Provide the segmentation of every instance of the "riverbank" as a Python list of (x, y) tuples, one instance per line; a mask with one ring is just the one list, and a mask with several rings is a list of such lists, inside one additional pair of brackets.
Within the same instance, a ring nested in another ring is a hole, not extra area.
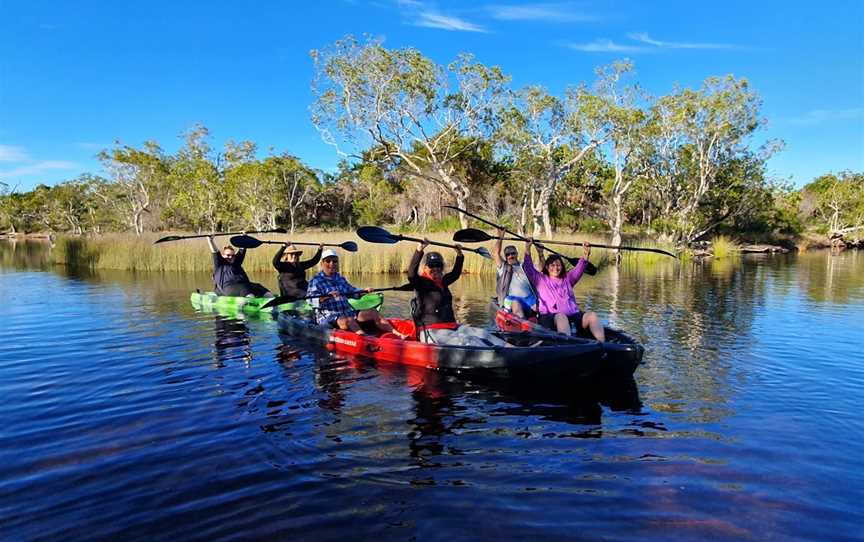
[[(156, 239), (164, 236), (165, 232), (156, 234), (146, 234), (140, 237), (126, 234), (110, 234), (96, 237), (60, 236), (54, 239), (47, 258), (48, 263), (83, 269), (106, 269), (136, 271), (182, 271), (199, 272), (212, 270), (212, 260), (205, 239), (195, 239), (153, 244)], [(369, 243), (359, 240), (353, 231), (339, 232), (305, 232), (290, 236), (292, 241), (314, 243), (320, 242), (338, 244), (348, 240), (358, 242), (359, 250), (355, 253), (341, 252), (341, 268), (343, 272), (356, 274), (371, 273), (404, 273), (417, 244), (408, 241), (390, 245)], [(272, 258), (278, 249), (278, 245), (267, 245), (248, 251), (244, 264), (247, 271), (272, 271)], [(491, 275), (495, 272), (493, 262), (466, 251), (464, 271), (469, 274)], [(662, 262), (675, 262), (672, 258), (655, 253), (623, 251), (624, 262), (650, 266)], [(607, 243), (605, 237), (589, 234), (553, 236), (556, 241)], [(612, 251), (594, 248), (590, 259), (600, 266), (612, 258)], [(433, 241), (452, 243), (451, 233), (431, 233), (426, 236)], [(670, 246), (633, 240), (629, 242), (635, 246), (660, 248), (674, 252)], [(577, 246), (557, 248), (568, 256), (581, 256), (583, 250)], [(262, 240), (285, 241), (287, 235), (255, 235)], [(446, 260), (451, 263), (454, 252), (447, 248), (440, 248)], [(314, 253), (315, 247), (305, 247), (302, 259), (309, 258)], [(491, 251), (494, 244), (489, 242), (465, 246), (470, 247), (484, 246)], [(229, 243), (229, 237), (216, 237), (220, 246)], [(521, 253), (524, 245), (520, 242), (515, 242)]]

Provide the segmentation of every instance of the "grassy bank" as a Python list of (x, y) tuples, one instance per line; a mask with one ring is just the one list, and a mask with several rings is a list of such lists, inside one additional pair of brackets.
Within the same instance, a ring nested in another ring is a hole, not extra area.
[[(141, 236), (114, 234), (97, 237), (59, 237), (51, 253), (52, 263), (81, 268), (139, 271), (212, 271), (211, 256), (205, 239), (193, 239), (153, 245), (153, 241), (164, 234)], [(358, 243), (360, 250), (355, 253), (340, 251), (342, 271), (348, 273), (403, 273), (406, 269), (417, 243), (406, 242), (390, 245), (368, 243), (358, 239), (353, 231), (343, 232), (306, 232), (292, 236), (291, 241), (337, 243), (352, 240)], [(272, 258), (279, 246), (265, 245), (247, 252), (244, 268), (250, 272), (272, 272)], [(493, 262), (472, 253), (466, 253), (465, 272), (472, 274), (494, 274)], [(649, 264), (670, 258), (658, 254), (623, 251), (625, 263)], [(570, 241), (609, 242), (604, 238), (594, 234), (555, 236), (556, 240)], [(594, 248), (590, 259), (600, 264), (611, 259), (612, 252)], [(433, 233), (427, 235), (431, 241), (452, 242), (450, 233)], [(582, 255), (581, 247), (565, 247), (559, 251), (572, 257)], [(286, 240), (284, 235), (255, 235), (262, 240)], [(453, 250), (441, 249), (447, 262), (452, 262)], [(307, 249), (301, 258), (306, 259), (314, 252), (315, 247), (301, 247)], [(490, 242), (466, 246), (474, 247), (485, 246), (491, 251), (494, 244)], [(216, 239), (220, 245), (229, 243), (226, 236)], [(639, 243), (640, 245), (669, 249), (660, 245)], [(515, 242), (521, 253), (524, 245)]]

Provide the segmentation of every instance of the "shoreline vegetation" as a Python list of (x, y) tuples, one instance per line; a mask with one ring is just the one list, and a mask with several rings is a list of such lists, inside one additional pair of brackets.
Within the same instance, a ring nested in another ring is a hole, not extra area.
[[(39, 237), (19, 236), (14, 239), (42, 241), (51, 244), (46, 263), (82, 269), (94, 269), (136, 271), (173, 271), (212, 272), (212, 258), (205, 239), (192, 239), (154, 245), (153, 241), (163, 236), (164, 232), (137, 236), (130, 234), (108, 234), (97, 236), (73, 236)], [(400, 274), (405, 272), (417, 243), (406, 241), (390, 245), (368, 243), (359, 239), (353, 231), (333, 231), (329, 232), (302, 232), (289, 236), (285, 234), (255, 234), (256, 239), (280, 241), (339, 243), (353, 240), (359, 244), (358, 253), (340, 251), (340, 270), (348, 274)], [(279, 245), (266, 245), (260, 248), (248, 250), (243, 266), (249, 272), (273, 271), (272, 259)], [(466, 251), (465, 256), (464, 273), (474, 275), (494, 275), (494, 262)], [(643, 265), (676, 261), (672, 258), (654, 253), (622, 251), (622, 262)], [(594, 234), (554, 235), (555, 240), (603, 243), (607, 241), (604, 237)], [(614, 254), (611, 250), (592, 248), (591, 260), (599, 266), (614, 262)], [(452, 243), (452, 233), (415, 234), (428, 237), (432, 241)], [(673, 246), (634, 240), (631, 245), (658, 248), (674, 251)], [(569, 256), (582, 256), (582, 247), (556, 247), (556, 249)], [(452, 265), (455, 250), (439, 247), (448, 265)], [(484, 246), (492, 252), (494, 241), (464, 245), (467, 249)], [(217, 247), (230, 244), (229, 237), (215, 237)], [(302, 259), (310, 258), (316, 249), (312, 246), (304, 248)], [(518, 247), (520, 258), (524, 255), (524, 242), (504, 242)], [(685, 252), (680, 254), (683, 261), (689, 259), (690, 254)]]
[[(798, 189), (771, 174), (767, 161), (784, 147), (779, 139), (760, 142), (759, 133), (766, 125), (760, 96), (746, 79), (731, 75), (706, 77), (699, 87), (673, 89), (652, 97), (641, 91), (633, 63), (625, 58), (597, 68), (592, 81), (573, 81), (558, 95), (536, 84), (517, 89), (501, 66), (487, 66), (468, 53), (443, 66), (413, 48), (393, 49), (374, 39), (359, 40), (350, 35), (312, 52), (310, 122), (345, 157), (333, 172), (319, 171), (287, 151), (266, 150), (253, 140), (228, 141), (216, 148), (206, 125), (195, 125), (181, 135), (182, 143), (173, 153), (151, 139), (136, 147), (118, 141), (98, 153), (102, 173), (86, 173), (52, 186), (40, 184), (23, 193), (7, 179), (0, 179), (0, 233), (49, 232), (84, 241), (61, 241), (58, 256), (102, 268), (196, 268), (205, 266), (197, 251), (175, 248), (154, 252), (145, 246), (156, 232), (268, 230), (283, 226), (292, 231), (353, 230), (357, 224), (393, 224), (413, 232), (450, 232), (469, 226), (468, 216), (445, 208), (451, 204), (542, 239), (577, 231), (604, 236), (607, 245), (650, 235), (695, 257), (739, 252), (730, 240), (781, 244), (787, 249), (812, 241), (811, 232), (837, 248), (861, 246), (864, 235), (864, 172), (827, 172)], [(400, 268), (407, 247), (373, 249), (356, 259), (363, 270)], [(621, 254), (626, 260), (650, 261), (647, 255)], [(725, 235), (708, 251), (702, 240)], [(266, 258), (254, 256), (249, 265), (264, 266)], [(106, 239), (116, 239), (120, 246), (109, 251)], [(127, 233), (138, 235), (141, 245), (122, 235)]]

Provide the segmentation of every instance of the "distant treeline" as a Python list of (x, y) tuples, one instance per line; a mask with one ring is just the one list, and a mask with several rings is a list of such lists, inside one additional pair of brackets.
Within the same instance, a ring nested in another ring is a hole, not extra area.
[(864, 228), (864, 173), (825, 174), (797, 191), (767, 174), (766, 161), (783, 146), (775, 140), (756, 148), (751, 139), (764, 125), (760, 99), (744, 79), (728, 76), (707, 78), (699, 89), (675, 88), (665, 96), (647, 96), (633, 80), (633, 65), (625, 60), (597, 69), (594, 83), (573, 85), (558, 96), (537, 85), (514, 90), (506, 74), (463, 54), (448, 66), (440, 66), (413, 49), (387, 49), (374, 40), (360, 42), (350, 36), (312, 54), (314, 64), (312, 121), (326, 142), (356, 153), (342, 161), (336, 173), (316, 171), (288, 152), (262, 155), (254, 141), (229, 142), (220, 150), (212, 148), (208, 129), (199, 125), (185, 133), (182, 148), (170, 155), (152, 140), (137, 148), (119, 143), (99, 154), (106, 176), (86, 174), (54, 186), (40, 185), (26, 193), (0, 180), (0, 228), (6, 231), (87, 234), (189, 230), (266, 229), (272, 227), (350, 229), (359, 224), (395, 224), (403, 228), (430, 231), (465, 227), (468, 221), (441, 206), (454, 203), (494, 218), (523, 232), (551, 234), (553, 230), (607, 232), (616, 244), (627, 230), (638, 230), (682, 246), (718, 232), (744, 237), (797, 236), (808, 227), (834, 237)]

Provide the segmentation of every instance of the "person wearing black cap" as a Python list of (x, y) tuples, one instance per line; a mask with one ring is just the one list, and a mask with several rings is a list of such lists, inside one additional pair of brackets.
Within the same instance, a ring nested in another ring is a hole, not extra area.
[(273, 295), (267, 288), (260, 284), (251, 282), (248, 276), (242, 267), (246, 251), (243, 247), (235, 253), (234, 247), (227, 245), (220, 251), (215, 242), (213, 236), (209, 235), (207, 239), (212, 255), (214, 268), (213, 279), (216, 293), (221, 296), (252, 297), (273, 297)]
[[(408, 268), (408, 281), (415, 289), (415, 302), (411, 312), (417, 328), (417, 336), (420, 341), (431, 343), (472, 346), (510, 346), (506, 342), (493, 335), (488, 330), (460, 324), (456, 322), (449, 285), (455, 282), (460, 276), (463, 268), (464, 256), (458, 243), (455, 245), (457, 254), (452, 270), (444, 274), (444, 259), (439, 252), (430, 252), (424, 256), (424, 252), (429, 243), (428, 239), (424, 239), (417, 247)], [(421, 259), (424, 264), (420, 270)]]
[(296, 300), (305, 296), (309, 285), (306, 276), (306, 271), (318, 263), (322, 255), (323, 245), (319, 245), (317, 252), (308, 260), (300, 261), (299, 257), (302, 251), (292, 244), (283, 243), (273, 258), (273, 266), (278, 272), (278, 279), (281, 296), (293, 296)]

